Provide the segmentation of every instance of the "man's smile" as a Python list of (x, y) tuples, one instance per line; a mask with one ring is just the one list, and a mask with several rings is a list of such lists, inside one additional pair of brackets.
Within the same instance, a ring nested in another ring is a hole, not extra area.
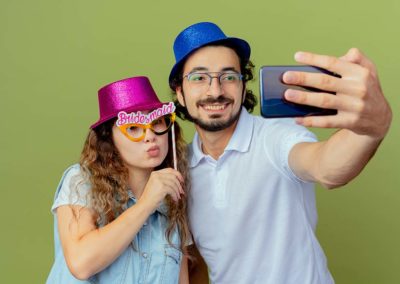
[(215, 99), (213, 98), (210, 98), (197, 102), (197, 106), (207, 111), (216, 112), (220, 112), (225, 110), (229, 105), (233, 103), (233, 99), (229, 99), (223, 96), (221, 96)]

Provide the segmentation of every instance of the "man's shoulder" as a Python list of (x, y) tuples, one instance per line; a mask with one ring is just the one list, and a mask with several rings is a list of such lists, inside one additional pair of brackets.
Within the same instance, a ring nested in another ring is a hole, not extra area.
[(255, 115), (251, 115), (251, 119), (253, 120), (253, 131), (252, 136), (253, 138), (251, 142), (252, 145), (256, 144), (262, 146), (263, 148), (276, 149), (277, 146), (281, 145), (294, 143), (307, 141), (308, 142), (317, 140), (315, 136), (311, 131), (304, 127), (300, 125), (296, 124), (295, 119), (292, 118), (266, 119), (260, 116)]
[(295, 127), (296, 123), (295, 125), (294, 119), (289, 118), (271, 119), (266, 119), (259, 115), (251, 114), (249, 114), (251, 119), (253, 120), (255, 135), (258, 136), (265, 134), (272, 135), (269, 133), (281, 132), (285, 132), (289, 130), (294, 127)]
[(304, 127), (296, 124), (295, 119), (293, 118), (270, 118), (266, 119), (259, 115), (250, 114), (250, 115), (254, 122), (254, 127), (259, 129), (268, 130), (275, 132), (300, 131), (309, 131)]

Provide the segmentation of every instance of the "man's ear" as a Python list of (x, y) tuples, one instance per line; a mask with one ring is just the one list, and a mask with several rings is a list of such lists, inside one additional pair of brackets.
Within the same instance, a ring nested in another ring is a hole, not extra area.
[(175, 88), (177, 89), (176, 90), (177, 98), (181, 106), (182, 105), (183, 107), (187, 107), (185, 105), (185, 100), (183, 95), (182, 88), (183, 87), (179, 86)]

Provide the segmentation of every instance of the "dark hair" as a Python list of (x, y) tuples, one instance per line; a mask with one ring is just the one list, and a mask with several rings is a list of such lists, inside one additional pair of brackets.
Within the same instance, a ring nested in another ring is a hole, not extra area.
[[(203, 46), (224, 46), (233, 49), (239, 58), (240, 62), (240, 70), (243, 76), (243, 85), (245, 88), (245, 99), (243, 105), (247, 110), (250, 114), (254, 109), (257, 104), (257, 99), (251, 90), (246, 88), (247, 82), (253, 80), (253, 74), (254, 64), (248, 59), (244, 58), (240, 56), (236, 46), (229, 42), (220, 42), (216, 43)], [(182, 86), (183, 74), (183, 68), (186, 61), (188, 57), (178, 66), (175, 76), (168, 82), (172, 91), (174, 103), (175, 103), (177, 116), (184, 120), (192, 121), (192, 120), (185, 107), (180, 104), (176, 97), (176, 88)]]

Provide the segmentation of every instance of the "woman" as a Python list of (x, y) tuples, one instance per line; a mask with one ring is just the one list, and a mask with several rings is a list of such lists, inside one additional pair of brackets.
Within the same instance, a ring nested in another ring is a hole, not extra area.
[[(55, 222), (55, 262), (46, 283), (179, 283), (188, 283), (186, 248), (190, 239), (186, 216), (185, 190), (188, 186), (186, 148), (178, 124), (173, 125), (175, 117), (173, 105), (160, 103), (147, 77), (134, 77), (112, 83), (102, 88), (98, 92), (100, 119), (92, 125), (82, 152), (80, 162), (66, 170), (58, 187), (52, 209)], [(177, 169), (173, 169), (174, 157), (172, 141), (175, 136)], [(171, 129), (175, 130), (173, 137)]]

